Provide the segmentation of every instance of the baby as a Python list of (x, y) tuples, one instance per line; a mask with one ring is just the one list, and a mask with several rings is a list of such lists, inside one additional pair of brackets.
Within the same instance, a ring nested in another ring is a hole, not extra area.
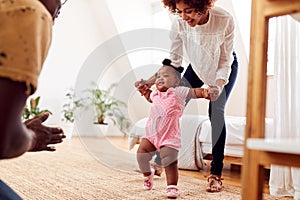
[(152, 104), (149, 117), (146, 126), (146, 132), (141, 142), (137, 151), (137, 159), (140, 169), (144, 176), (144, 187), (148, 190), (152, 189), (154, 173), (150, 166), (150, 161), (157, 150), (159, 151), (162, 160), (162, 164), (165, 170), (167, 182), (167, 187), (166, 194), (168, 198), (177, 198), (179, 194), (177, 186), (178, 180), (178, 168), (177, 164), (178, 160), (178, 152), (181, 146), (181, 136), (179, 119), (182, 115), (185, 105), (186, 99), (195, 98), (203, 98), (210, 99), (209, 93), (207, 89), (199, 88), (191, 88), (180, 86), (179, 85), (181, 77), (182, 67), (177, 68), (171, 65), (171, 61), (166, 58), (163, 62), (163, 66), (157, 71), (155, 83), (156, 89), (152, 91), (148, 86), (144, 84), (143, 80), (137, 85), (139, 92)]

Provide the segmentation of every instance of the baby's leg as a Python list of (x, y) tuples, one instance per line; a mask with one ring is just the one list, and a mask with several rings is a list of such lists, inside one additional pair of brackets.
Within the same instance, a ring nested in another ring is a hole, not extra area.
[(164, 146), (165, 147), (161, 147), (160, 153), (162, 161), (163, 167), (164, 165), (167, 181), (167, 185), (177, 185), (178, 181), (178, 165), (177, 167), (178, 159), (178, 150), (176, 150), (176, 149)]
[(137, 159), (139, 166), (139, 167), (141, 171), (144, 175), (145, 176), (149, 176), (151, 173), (150, 165), (150, 161), (155, 153), (156, 149), (156, 148), (148, 139), (144, 138), (143, 138), (141, 142), (137, 151)]

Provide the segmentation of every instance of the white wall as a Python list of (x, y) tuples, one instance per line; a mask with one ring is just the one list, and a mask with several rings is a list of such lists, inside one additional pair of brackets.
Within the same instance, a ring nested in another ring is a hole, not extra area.
[(68, 1), (62, 9), (59, 17), (56, 21), (53, 28), (53, 37), (51, 47), (46, 61), (43, 68), (39, 81), (38, 89), (34, 96), (41, 95), (41, 108), (50, 110), (54, 113), (47, 122), (49, 124), (61, 124), (61, 112), (62, 106), (65, 101), (65, 94), (67, 89), (72, 87), (74, 88), (78, 74), (83, 64), (91, 53), (101, 44), (112, 36), (117, 34), (117, 30), (108, 11), (105, 1), (91, 0), (71, 0), (73, 1)]
[[(157, 0), (140, 0), (122, 1), (112, 0), (108, 1), (102, 0), (73, 0), (67, 2), (65, 6), (62, 8), (61, 13), (54, 26), (52, 44), (46, 61), (40, 77), (38, 89), (34, 96), (41, 95), (41, 108), (51, 110), (53, 114), (47, 123), (50, 124), (63, 124), (61, 120), (61, 112), (62, 106), (65, 101), (65, 94), (67, 89), (72, 87), (79, 91), (88, 87), (91, 81), (95, 81), (103, 86), (107, 86), (111, 83), (121, 81), (125, 81), (127, 86), (124, 90), (124, 85), (118, 89), (119, 93), (124, 93), (120, 97), (128, 103), (128, 115), (133, 122), (148, 115), (150, 106), (135, 90), (133, 86), (134, 81), (142, 78), (146, 78), (155, 71), (153, 65), (159, 66), (163, 58), (167, 57), (168, 54), (161, 49), (146, 49), (126, 52), (127, 44), (122, 45), (122, 38), (118, 38), (118, 35), (124, 36), (127, 31), (138, 30), (151, 27), (158, 21), (162, 22), (160, 26), (153, 27), (163, 29), (169, 26), (169, 21), (166, 9), (152, 16), (153, 12), (157, 12), (158, 8)], [(245, 116), (246, 108), (247, 80), (250, 24), (250, 10), (249, 1), (237, 2), (233, 6), (231, 1), (227, 0), (218, 0), (217, 3), (233, 13), (237, 22), (236, 42), (235, 49), (238, 56), (239, 64), (239, 72), (237, 82), (229, 100), (226, 111), (227, 115), (240, 116)], [(92, 125), (93, 117), (93, 112), (90, 110), (82, 114), (80, 120), (79, 131), (83, 134), (94, 134), (96, 128)], [(207, 101), (203, 100), (192, 100), (185, 110), (185, 113), (192, 114), (199, 114), (207, 115)], [(101, 55), (97, 55), (97, 49), (107, 43), (111, 38), (115, 38), (114, 46), (107, 47), (107, 51)], [(115, 55), (116, 51), (125, 53), (116, 57), (106, 66), (96, 66), (100, 63), (104, 63), (109, 59), (111, 55)], [(156, 2), (156, 7), (149, 13), (149, 7), (153, 6), (152, 2)], [(272, 105), (267, 110), (267, 116), (272, 115)], [(88, 72), (83, 70), (87, 65), (93, 65)], [(237, 6), (243, 7), (235, 12), (232, 10)], [(105, 67), (104, 72), (100, 74), (99, 69)], [(241, 22), (241, 19), (246, 20), (246, 22)], [(135, 74), (131, 74), (133, 68)], [(272, 79), (270, 79), (271, 85), (272, 88)], [(272, 104), (272, 97), (271, 101), (268, 105)]]

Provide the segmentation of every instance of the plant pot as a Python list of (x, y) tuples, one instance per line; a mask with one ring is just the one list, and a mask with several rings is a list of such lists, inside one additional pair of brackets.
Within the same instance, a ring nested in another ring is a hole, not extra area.
[(62, 126), (63, 129), (67, 139), (71, 139), (72, 136), (74, 131), (75, 126), (74, 128), (74, 123), (63, 123)]
[(98, 119), (98, 123), (101, 124), (105, 124), (104, 121), (104, 117), (103, 116), (99, 116)]

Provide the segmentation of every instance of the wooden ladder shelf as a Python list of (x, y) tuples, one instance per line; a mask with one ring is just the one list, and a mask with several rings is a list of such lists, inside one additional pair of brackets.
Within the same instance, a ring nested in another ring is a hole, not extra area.
[(268, 30), (269, 18), (279, 16), (300, 12), (300, 0), (252, 0), (251, 25), (250, 56), (248, 74), (247, 107), (247, 117), (245, 138), (242, 174), (242, 200), (258, 200), (262, 199), (263, 186), (264, 182), (264, 167), (273, 164), (300, 167), (300, 140), (286, 141), (288, 140), (269, 140), (265, 139), (264, 131), (265, 127), (266, 93), (267, 75), (266, 76), (267, 66), (268, 36)]

